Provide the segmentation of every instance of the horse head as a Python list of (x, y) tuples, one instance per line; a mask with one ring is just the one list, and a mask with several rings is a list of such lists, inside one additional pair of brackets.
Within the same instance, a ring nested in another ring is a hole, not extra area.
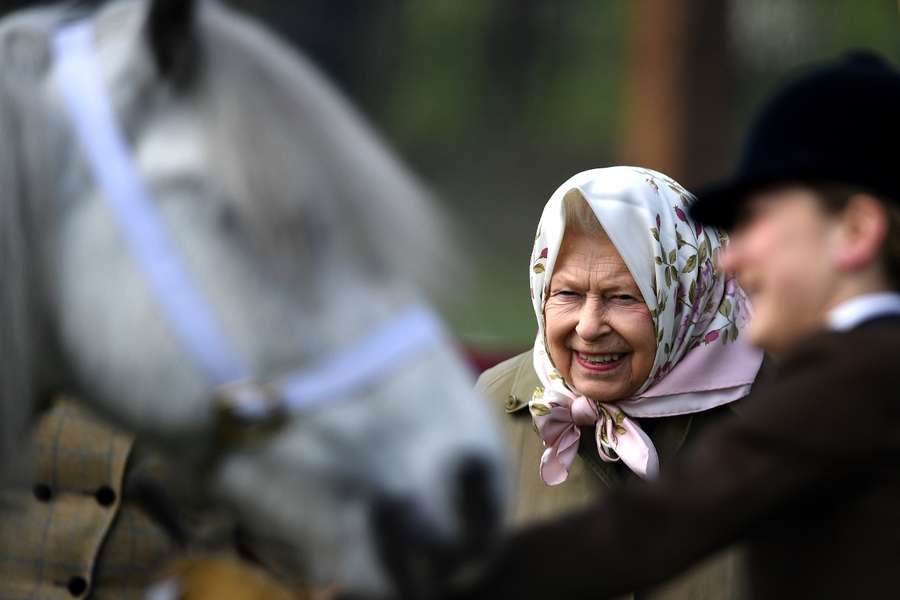
[[(504, 489), (498, 436), (461, 358), (423, 305), (426, 291), (452, 278), (452, 246), (428, 196), (313, 67), (261, 28), (214, 2), (128, 0), (107, 6), (78, 26), (112, 123), (110, 137), (121, 141), (124, 152), (88, 150), (104, 123), (78, 115), (73, 107), (91, 94), (72, 83), (72, 68), (59, 33), (74, 16), (61, 9), (36, 10), (7, 20), (0, 28), (3, 61), (0, 88), (0, 127), (8, 144), (1, 159), (0, 265), (5, 279), (0, 298), (0, 337), (10, 356), (2, 368), (3, 449), (8, 457), (25, 418), (45, 392), (70, 389), (111, 420), (160, 444), (237, 513), (258, 537), (289, 546), (314, 581), (338, 581), (350, 590), (417, 596), (454, 572), (458, 557), (484, 548), (499, 524)], [(112, 200), (118, 185), (144, 192), (149, 211), (131, 219), (132, 232)], [(252, 382), (213, 377), (196, 354), (230, 355)], [(163, 237), (172, 255), (141, 257), (134, 237)], [(181, 284), (159, 284), (151, 272), (169, 259), (182, 270)], [(192, 349), (189, 330), (205, 319), (217, 333)], [(137, 232), (155, 218), (160, 229), (150, 234)]]

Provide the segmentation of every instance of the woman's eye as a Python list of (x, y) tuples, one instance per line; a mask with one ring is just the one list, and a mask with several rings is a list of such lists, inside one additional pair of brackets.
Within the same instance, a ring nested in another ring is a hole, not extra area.
[(637, 299), (633, 296), (628, 294), (619, 294), (611, 296), (611, 299), (615, 300), (624, 301), (631, 302), (629, 301), (634, 301)]

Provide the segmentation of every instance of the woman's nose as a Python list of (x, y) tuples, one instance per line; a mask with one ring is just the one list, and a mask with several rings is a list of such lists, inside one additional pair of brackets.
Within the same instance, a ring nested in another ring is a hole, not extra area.
[(579, 319), (575, 329), (576, 334), (581, 338), (585, 340), (592, 340), (609, 333), (612, 329), (609, 324), (608, 319), (608, 309), (601, 300), (588, 300), (583, 305), (579, 314)]

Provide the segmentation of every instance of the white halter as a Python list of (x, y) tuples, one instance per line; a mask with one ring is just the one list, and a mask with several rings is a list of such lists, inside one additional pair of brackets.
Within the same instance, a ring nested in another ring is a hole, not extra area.
[(126, 238), (134, 258), (143, 272), (170, 325), (191, 358), (226, 402), (228, 411), (240, 420), (253, 422), (264, 421), (276, 415), (312, 409), (386, 376), (401, 363), (412, 358), (422, 347), (441, 344), (446, 339), (443, 327), (434, 312), (426, 306), (413, 306), (381, 325), (350, 350), (325, 359), (311, 367), (289, 375), (274, 387), (258, 384), (230, 344), (186, 270), (167, 234), (157, 209), (135, 166), (108, 99), (96, 59), (91, 23), (84, 21), (66, 26), (57, 33), (54, 44), (61, 93), (78, 141), (91, 171)]

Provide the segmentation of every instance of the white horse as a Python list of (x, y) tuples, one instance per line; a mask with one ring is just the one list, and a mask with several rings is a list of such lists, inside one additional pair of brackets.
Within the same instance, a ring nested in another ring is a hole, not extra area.
[[(338, 581), (350, 591), (417, 594), (438, 580), (447, 552), (483, 544), (499, 524), (505, 488), (497, 433), (454, 346), (410, 307), (423, 304), (422, 290), (443, 279), (453, 250), (427, 197), (348, 106), (304, 60), (255, 25), (212, 1), (124, 0), (89, 16), (58, 7), (15, 14), (0, 25), (0, 380), (0, 455), (8, 464), (36, 407), (54, 391), (72, 391), (114, 422), (170, 449), (260, 536), (289, 544), (313, 581)], [(75, 19), (86, 19), (98, 78), (128, 155), (109, 158), (116, 172), (129, 161), (171, 245), (203, 307), (256, 382), (272, 383), (287, 375), (317, 376), (325, 386), (311, 407), (296, 413), (263, 384), (239, 390), (229, 410), (259, 408), (260, 394), (278, 406), (263, 406), (267, 428), (276, 412), (282, 420), (251, 443), (229, 442), (211, 399), (216, 392), (165, 307), (166, 301), (136, 257), (133, 240), (117, 218), (98, 168), (86, 151), (97, 123), (82, 124), (70, 105), (86, 94), (66, 79), (65, 51), (53, 50), (61, 29)], [(394, 339), (403, 323), (417, 323), (419, 340), (403, 352), (384, 350), (372, 333), (386, 326)], [(357, 381), (354, 377), (370, 360), (378, 367)], [(378, 530), (393, 527), (398, 537), (385, 538)]]

